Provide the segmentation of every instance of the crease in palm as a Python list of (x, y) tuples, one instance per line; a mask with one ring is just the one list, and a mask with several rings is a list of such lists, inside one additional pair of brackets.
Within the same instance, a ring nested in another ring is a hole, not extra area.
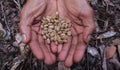
[[(93, 14), (90, 10), (90, 12), (89, 11), (89, 9), (92, 10), (91, 9), (88, 4), (84, 0), (78, 1), (80, 0), (74, 0), (76, 1), (70, 0), (35, 0), (34, 2), (31, 0), (24, 6), (24, 7), (21, 13), (22, 14), (21, 19), (21, 23), (20, 23), (22, 30), (21, 28), (21, 32), (25, 33), (24, 32), (22, 29), (24, 29), (24, 25), (29, 25), (30, 29), (31, 29), (30, 34), (30, 39), (29, 44), (31, 49), (33, 53), (39, 60), (43, 60), (46, 64), (52, 64), (56, 61), (56, 57), (55, 55), (59, 50), (58, 57), (59, 61), (64, 61), (64, 64), (69, 67), (70, 66), (75, 62), (79, 62), (82, 58), (84, 54), (86, 47), (86, 42), (87, 36), (91, 34), (95, 27), (94, 28)], [(41, 35), (40, 21), (43, 17), (48, 16), (55, 16), (56, 14), (57, 11), (59, 14), (59, 18), (66, 20), (71, 20), (72, 22), (71, 30), (72, 32), (72, 36), (70, 37), (69, 38), (67, 43), (64, 44), (63, 43), (61, 48), (57, 48), (59, 47), (59, 45), (57, 46), (53, 43), (50, 45), (47, 44), (44, 40)], [(82, 2), (85, 2), (84, 4), (80, 3)], [(89, 23), (93, 26), (91, 26), (87, 23)], [(27, 22), (26, 24), (24, 23), (25, 21)], [(87, 21), (91, 20), (90, 21), (90, 22)], [(91, 30), (91, 31), (89, 30), (90, 28)], [(84, 7), (82, 6), (85, 5)], [(86, 32), (89, 31), (91, 32)], [(84, 37), (85, 35), (86, 37)]]

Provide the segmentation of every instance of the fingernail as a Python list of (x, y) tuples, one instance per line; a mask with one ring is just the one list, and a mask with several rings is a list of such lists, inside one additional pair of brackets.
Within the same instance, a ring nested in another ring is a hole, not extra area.
[(26, 40), (26, 35), (24, 34), (22, 34), (22, 40), (26, 41), (24, 40)]

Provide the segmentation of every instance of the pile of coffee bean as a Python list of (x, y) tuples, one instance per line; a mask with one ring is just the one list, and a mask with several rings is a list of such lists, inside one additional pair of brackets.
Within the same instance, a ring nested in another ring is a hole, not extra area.
[(41, 25), (42, 32), (42, 36), (46, 41), (49, 45), (51, 42), (55, 42), (56, 45), (64, 43), (66, 43), (69, 36), (71, 36), (71, 28), (70, 30), (71, 26), (71, 21), (67, 20), (60, 19), (58, 15), (57, 15), (54, 17), (47, 16), (45, 17), (40, 21), (42, 22)]

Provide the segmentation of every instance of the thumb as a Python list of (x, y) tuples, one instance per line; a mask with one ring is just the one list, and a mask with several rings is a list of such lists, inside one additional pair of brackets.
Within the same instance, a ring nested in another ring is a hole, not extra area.
[[(20, 27), (20, 31), (22, 35), (22, 42), (27, 43), (30, 41), (31, 33), (31, 28), (30, 24), (29, 26), (30, 22), (29, 20), (21, 20), (19, 27)], [(24, 21), (24, 22), (23, 23), (23, 21)]]
[(85, 27), (83, 34), (84, 41), (87, 43), (89, 42), (92, 32), (94, 31), (95, 27), (94, 21), (91, 22), (93, 23), (88, 22), (88, 24), (86, 21), (87, 25)]
[(89, 29), (87, 28), (86, 27), (83, 34), (83, 36), (84, 34), (83, 39), (85, 42), (86, 43), (88, 43), (90, 39), (91, 35), (91, 33)]

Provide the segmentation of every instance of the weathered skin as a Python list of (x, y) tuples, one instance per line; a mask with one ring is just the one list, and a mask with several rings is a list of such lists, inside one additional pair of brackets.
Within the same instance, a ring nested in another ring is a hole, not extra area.
[(67, 20), (68, 19), (72, 21), (72, 26), (71, 30), (72, 32), (72, 36), (69, 40), (68, 43), (64, 44), (62, 49), (59, 55), (59, 59), (60, 61), (64, 61), (66, 66), (68, 66), (68, 67), (72, 65), (75, 62), (79, 62), (82, 58), (84, 54), (86, 47), (87, 41), (88, 43), (88, 38), (94, 29), (95, 27), (94, 20), (93, 11), (91, 7), (89, 5), (86, 0), (58, 0), (58, 10), (60, 18)]
[[(20, 30), (23, 35), (23, 42), (27, 43), (29, 44), (31, 49), (33, 53), (39, 60), (43, 60), (46, 64), (52, 64), (56, 61), (56, 57), (55, 57), (54, 53), (59, 53), (59, 61), (64, 61), (66, 66), (70, 67), (74, 62), (79, 62), (82, 58), (84, 54), (86, 48), (86, 44), (88, 41), (88, 36), (91, 34), (95, 27), (93, 19), (93, 11), (91, 7), (89, 5), (86, 0), (28, 0), (26, 4), (24, 6), (21, 12), (20, 29)], [(41, 17), (48, 16), (55, 16), (56, 12), (57, 10), (59, 14), (59, 17), (66, 20), (68, 19), (72, 21), (72, 26), (71, 30), (72, 32), (72, 36), (71, 36), (66, 44), (61, 44), (57, 46), (52, 41), (51, 45), (47, 45), (44, 40), (41, 36), (40, 24), (39, 21), (43, 18)]]
[(33, 53), (39, 60), (43, 60), (45, 63), (49, 65), (54, 63), (56, 61), (56, 57), (55, 56), (49, 49), (50, 49), (49, 45), (48, 45), (45, 43), (43, 37), (42, 39), (40, 32), (41, 34), (40, 29), (40, 25), (39, 21), (43, 18), (42, 17), (47, 15), (50, 16), (55, 16), (55, 15), (57, 8), (56, 10), (57, 5), (56, 7), (56, 2), (52, 0), (28, 0), (24, 7), (23, 8), (21, 12), (20, 29), (22, 34), (26, 35), (26, 39), (23, 39), (23, 43), (24, 42), (29, 44), (31, 49)]

